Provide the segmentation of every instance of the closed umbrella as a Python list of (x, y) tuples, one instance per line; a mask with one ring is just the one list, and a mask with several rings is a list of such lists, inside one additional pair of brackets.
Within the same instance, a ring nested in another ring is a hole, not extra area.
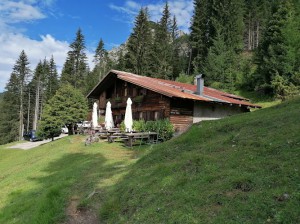
[(107, 130), (108, 128), (108, 130), (114, 127), (113, 119), (112, 114), (111, 108), (111, 104), (108, 100), (106, 107), (105, 118), (105, 126)]
[(131, 132), (132, 130), (133, 121), (132, 116), (132, 107), (131, 109), (132, 102), (130, 98), (128, 98), (127, 103), (125, 114), (125, 118), (124, 123), (125, 124), (126, 132)]
[(97, 108), (97, 104), (95, 101), (93, 105), (92, 120), (92, 125), (94, 128), (98, 127), (98, 117)]

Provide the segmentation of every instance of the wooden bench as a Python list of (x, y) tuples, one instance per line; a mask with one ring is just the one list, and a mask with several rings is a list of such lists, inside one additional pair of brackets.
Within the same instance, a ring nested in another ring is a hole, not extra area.
[(140, 146), (144, 140), (145, 140), (149, 141), (153, 136), (157, 136), (157, 133), (155, 132), (142, 132), (138, 133), (127, 133), (124, 135), (128, 137), (128, 139), (127, 146), (132, 147), (133, 143), (134, 142), (136, 141), (134, 140), (138, 140), (142, 141), (140, 143)]
[(122, 133), (115, 133), (111, 135), (107, 135), (107, 138), (108, 142), (112, 143), (113, 142), (116, 140), (119, 140), (124, 141), (128, 140), (128, 137), (126, 136)]

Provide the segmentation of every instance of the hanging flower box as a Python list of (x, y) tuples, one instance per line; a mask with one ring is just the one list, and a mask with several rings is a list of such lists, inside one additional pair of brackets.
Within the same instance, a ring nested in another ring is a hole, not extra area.
[(121, 97), (117, 97), (114, 99), (115, 103), (119, 103), (122, 102), (122, 98)]
[(141, 103), (144, 99), (144, 95), (138, 95), (140, 96), (136, 96), (133, 100), (133, 102), (137, 103)]

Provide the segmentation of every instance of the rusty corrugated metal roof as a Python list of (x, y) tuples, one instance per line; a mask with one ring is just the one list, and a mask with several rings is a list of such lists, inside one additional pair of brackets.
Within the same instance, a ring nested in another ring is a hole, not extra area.
[(137, 75), (132, 73), (115, 70), (111, 70), (108, 75), (112, 73), (116, 74), (119, 79), (123, 80), (142, 87), (169, 97), (174, 97), (193, 100), (199, 101), (212, 102), (217, 102), (229, 104), (233, 104), (250, 107), (257, 108), (261, 108), (261, 106), (250, 103), (248, 99), (235, 95), (224, 92), (208, 87), (204, 87), (203, 95), (199, 95), (195, 94), (196, 90), (196, 85), (189, 84), (177, 82), (176, 81), (166, 80)]

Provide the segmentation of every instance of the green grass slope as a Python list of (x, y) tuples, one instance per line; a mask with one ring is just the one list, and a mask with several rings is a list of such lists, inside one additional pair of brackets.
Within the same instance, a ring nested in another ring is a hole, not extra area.
[[(84, 146), (84, 136), (69, 136), (62, 139), (57, 140), (35, 148), (30, 150), (7, 149), (7, 146), (14, 144), (4, 145), (0, 145), (0, 224), (7, 224), (17, 223), (24, 224), (46, 224), (67, 223), (68, 208), (73, 202), (78, 201), (78, 206), (93, 211), (97, 214), (99, 209), (98, 202), (101, 201), (102, 194), (106, 194), (106, 189), (117, 182), (127, 171), (131, 164), (135, 162), (137, 154), (133, 150), (126, 149), (117, 144), (109, 144), (105, 142), (98, 143), (88, 146)], [(98, 192), (92, 196), (90, 195), (93, 191)], [(77, 212), (82, 215), (82, 210)]]
[(131, 167), (131, 171), (115, 186), (110, 190), (100, 211), (102, 221), (109, 223), (300, 223), (300, 98), (273, 107), (216, 121), (210, 121), (195, 125), (185, 134), (164, 144), (158, 145), (148, 154)]

